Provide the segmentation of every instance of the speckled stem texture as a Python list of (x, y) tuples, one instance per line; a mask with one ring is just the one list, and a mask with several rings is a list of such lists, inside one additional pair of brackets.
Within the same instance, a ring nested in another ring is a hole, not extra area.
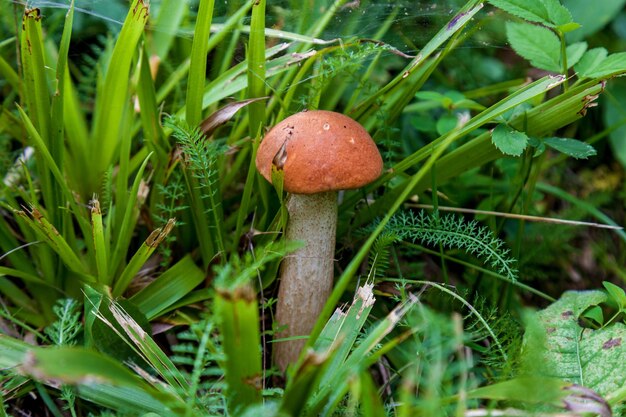
[[(332, 289), (333, 281), (333, 269), (337, 215), (337, 192), (326, 192), (310, 195), (292, 194), (287, 204), (289, 219), (285, 237), (289, 241), (301, 241), (307, 244), (284, 259), (282, 264), (276, 318), (279, 326), (288, 326), (276, 336), (280, 338), (309, 335)], [(306, 340), (300, 339), (295, 341), (279, 342), (274, 345), (274, 361), (283, 372), (289, 364), (295, 362)]]

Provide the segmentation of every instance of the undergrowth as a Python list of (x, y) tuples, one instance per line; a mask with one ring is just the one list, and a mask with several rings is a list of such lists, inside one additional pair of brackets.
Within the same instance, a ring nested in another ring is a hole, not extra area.
[[(0, 24), (0, 415), (63, 416), (378, 416), (540, 416), (623, 415), (626, 391), (623, 387), (626, 309), (624, 231), (624, 127), (626, 116), (622, 75), (626, 74), (623, 0), (599, 2), (592, 7), (571, 0), (409, 1), (234, 1), (192, 0), (77, 2), (4, 2)], [(274, 347), (286, 342), (274, 317), (282, 261), (304, 244), (283, 239), (289, 195), (282, 189), (280, 169), (273, 188), (256, 170), (254, 157), (268, 129), (295, 112), (320, 109), (337, 111), (354, 118), (371, 134), (383, 157), (385, 171), (371, 185), (339, 192), (333, 290), (306, 340), (299, 359), (283, 372), (274, 365)]]

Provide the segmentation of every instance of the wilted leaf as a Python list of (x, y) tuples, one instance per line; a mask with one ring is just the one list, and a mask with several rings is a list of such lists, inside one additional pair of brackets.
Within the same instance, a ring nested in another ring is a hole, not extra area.
[(259, 97), (261, 98), (256, 98), (230, 103), (220, 108), (200, 123), (200, 130), (207, 136), (211, 136), (216, 129), (223, 124), (231, 120), (234, 115), (242, 108), (254, 102), (265, 100), (269, 97)]

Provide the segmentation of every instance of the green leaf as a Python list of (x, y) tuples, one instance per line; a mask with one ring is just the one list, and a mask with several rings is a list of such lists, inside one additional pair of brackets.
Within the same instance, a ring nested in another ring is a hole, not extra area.
[(515, 52), (529, 61), (535, 67), (549, 71), (558, 72), (561, 70), (560, 59), (560, 43), (559, 39), (551, 30), (547, 28), (526, 23), (521, 23), (507, 22), (506, 27), (507, 38)]
[(518, 131), (504, 124), (499, 124), (492, 132), (492, 142), (503, 154), (514, 156), (520, 156), (526, 148), (528, 144), (528, 136), (523, 132)]
[(240, 415), (248, 406), (261, 403), (262, 374), (261, 355), (258, 308), (255, 291), (249, 285), (242, 285), (233, 289), (219, 288), (216, 300), (216, 311), (219, 318), (220, 330), (225, 357), (223, 365), (227, 387), (228, 408), (232, 416)]
[(214, 0), (201, 0), (199, 6), (192, 44), (190, 63), (190, 67), (188, 76), (186, 106), (186, 120), (189, 126), (196, 127), (201, 120), (202, 108), (202, 99), (205, 83), (208, 46), (208, 42), (214, 7)]
[(493, 384), (478, 388), (468, 392), (467, 397), (494, 400), (499, 400), (518, 401), (528, 403), (540, 403), (555, 402), (561, 399), (568, 394), (562, 389), (568, 385), (570, 385), (559, 379), (539, 376), (521, 376), (510, 380)]
[(550, 15), (543, 1), (539, 0), (489, 0), (490, 3), (499, 8), (513, 15), (529, 21), (546, 24), (550, 24)]
[(556, 30), (561, 32), (562, 33), (567, 33), (575, 30), (580, 28), (582, 26), (581, 25), (575, 22), (571, 22), (566, 24), (560, 25), (556, 27)]
[(102, 174), (112, 162), (120, 141), (120, 130), (124, 123), (124, 115), (128, 104), (131, 66), (136, 47), (142, 34), (149, 15), (149, 5), (142, 0), (134, 0), (132, 4), (114, 47), (102, 87), (103, 96), (98, 99), (96, 111), (94, 117), (94, 140), (90, 141), (93, 147), (89, 156), (95, 159), (92, 167), (95, 184), (91, 184), (93, 189), (97, 189), (98, 176)]
[(201, 269), (196, 266), (189, 254), (166, 271), (151, 283), (133, 296), (130, 300), (151, 320), (157, 317), (172, 305), (190, 292), (203, 281), (205, 275)]
[(606, 49), (602, 47), (598, 47), (586, 51), (579, 61), (574, 67), (575, 71), (581, 76), (587, 77), (591, 73), (600, 65), (603, 60), (607, 57), (608, 53)]
[(144, 383), (119, 362), (94, 351), (76, 347), (63, 347), (61, 348), (42, 348), (34, 349), (27, 353), (22, 368), (26, 373), (34, 375), (39, 379), (46, 380), (55, 380), (63, 383), (76, 384), (107, 384), (119, 386), (142, 387), (148, 388), (147, 384)]
[(458, 117), (454, 114), (446, 114), (439, 118), (436, 124), (437, 133), (440, 135), (444, 135), (452, 130), (456, 127), (458, 123)]
[(603, 284), (608, 293), (610, 298), (616, 302), (620, 309), (626, 309), (626, 295), (625, 290), (610, 282), (604, 281)]
[(621, 322), (596, 330), (580, 327), (579, 316), (590, 307), (607, 301), (607, 294), (602, 291), (586, 291), (582, 292), (568, 291), (557, 301), (544, 310), (534, 314), (528, 322), (525, 338), (525, 359), (529, 367), (539, 375), (554, 377), (592, 389), (602, 396), (609, 396), (623, 387), (623, 377), (626, 373), (626, 326)]
[(544, 139), (544, 143), (548, 146), (560, 152), (577, 159), (586, 159), (590, 156), (596, 155), (596, 150), (590, 145), (584, 142), (574, 139), (566, 138), (552, 137)]
[[(122, 329), (122, 325), (117, 323), (111, 311), (110, 307), (113, 301), (103, 297), (96, 313), (98, 315), (98, 319), (94, 321), (91, 327), (91, 336), (93, 337), (94, 345), (99, 351), (121, 362), (132, 362), (144, 365), (141, 358), (128, 342), (128, 338)], [(145, 331), (150, 331), (150, 323), (143, 313), (134, 305), (130, 301), (121, 299), (117, 303), (122, 306), (125, 310), (133, 319), (137, 326)]]
[(596, 305), (591, 307), (586, 311), (583, 313), (583, 317), (590, 319), (594, 321), (599, 325), (603, 325), (604, 323), (604, 316), (603, 311), (601, 307)]
[(550, 22), (558, 26), (565, 25), (569, 24), (573, 22), (572, 16), (568, 9), (561, 4), (558, 0), (543, 0), (543, 2), (548, 14)]
[(603, 0), (592, 3), (587, 0), (562, 0), (565, 7), (570, 11), (574, 21), (581, 25), (580, 29), (567, 35), (568, 42), (575, 42), (587, 38), (602, 28), (615, 18), (623, 9), (626, 4), (626, 0)]
[(626, 73), (626, 52), (621, 52), (619, 53), (615, 53), (610, 55), (600, 62), (593, 70), (590, 71), (585, 75), (591, 78), (602, 78), (612, 76), (620, 75)]
[(587, 42), (578, 42), (568, 46), (567, 45), (566, 52), (568, 68), (570, 68), (579, 62), (579, 61), (587, 49)]
[(620, 162), (621, 166), (626, 168), (626, 146), (623, 145), (626, 143), (626, 114), (624, 109), (626, 109), (626, 83), (622, 80), (617, 80), (608, 85), (606, 93), (611, 99), (604, 100), (603, 105), (604, 112), (603, 117), (604, 122), (607, 128), (611, 129), (609, 139), (614, 158)]

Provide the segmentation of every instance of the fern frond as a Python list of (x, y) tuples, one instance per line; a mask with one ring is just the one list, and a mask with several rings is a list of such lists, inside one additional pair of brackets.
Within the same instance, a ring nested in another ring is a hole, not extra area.
[(437, 212), (429, 215), (425, 211), (421, 211), (417, 214), (410, 212), (400, 212), (391, 219), (387, 227), (391, 231), (398, 235), (399, 239), (436, 247), (440, 245), (448, 249), (456, 248), (464, 251), (481, 260), (499, 273), (507, 277), (512, 281), (517, 281), (517, 270), (515, 266), (515, 259), (511, 257), (510, 250), (505, 247), (505, 242), (498, 238), (486, 227), (474, 220), (467, 222), (461, 217), (450, 214), (441, 217)]
[[(157, 184), (156, 189), (159, 195), (159, 202), (155, 204), (155, 209), (153, 212), (153, 218), (156, 223), (160, 225), (164, 225), (172, 218), (176, 219), (175, 226), (181, 226), (186, 223), (177, 219), (183, 218), (183, 212), (190, 207), (184, 204), (184, 197), (187, 195), (181, 171), (174, 171), (169, 178), (167, 184)], [(169, 263), (172, 252), (171, 246), (176, 239), (175, 233), (170, 233), (165, 238), (163, 242), (158, 246), (158, 250), (163, 259), (162, 263), (163, 267)]]
[(384, 230), (377, 238), (370, 251), (369, 258), (369, 266), (370, 276), (374, 278), (385, 276), (389, 266), (390, 249), (393, 244), (400, 239), (399, 235), (392, 230)]
[(49, 326), (45, 328), (45, 333), (53, 344), (60, 346), (75, 345), (76, 337), (82, 328), (80, 306), (75, 299), (59, 299), (53, 307), (53, 311), (58, 319)]
[(181, 393), (184, 397), (197, 401), (196, 406), (213, 416), (215, 412), (224, 411), (225, 401), (223, 397), (224, 385), (224, 372), (218, 365), (223, 359), (222, 349), (214, 332), (214, 317), (207, 315), (198, 322), (191, 324), (190, 328), (176, 335), (180, 343), (172, 346), (173, 355), (172, 360), (190, 383), (187, 388), (187, 392)]
[(220, 142), (206, 138), (198, 127), (192, 128), (183, 121), (170, 116), (165, 120), (164, 125), (172, 129), (172, 134), (180, 146), (185, 158), (185, 166), (190, 170), (192, 175), (198, 182), (202, 199), (208, 202), (205, 207), (205, 214), (212, 218), (212, 227), (216, 227), (223, 222), (219, 179), (218, 160), (228, 149)]

